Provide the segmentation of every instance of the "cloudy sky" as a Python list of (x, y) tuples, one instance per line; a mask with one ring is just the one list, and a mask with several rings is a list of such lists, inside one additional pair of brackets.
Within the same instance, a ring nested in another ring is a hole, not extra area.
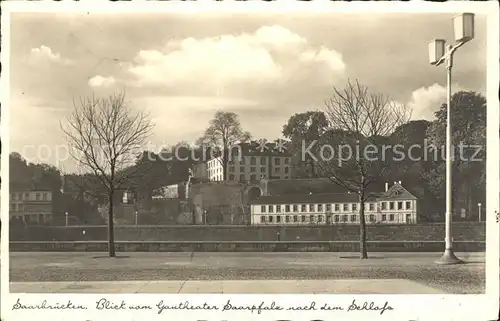
[[(124, 89), (129, 102), (134, 108), (148, 110), (156, 126), (150, 143), (157, 148), (184, 140), (190, 142), (201, 135), (215, 111), (220, 109), (235, 112), (239, 115), (243, 128), (251, 132), (255, 138), (275, 139), (281, 136), (281, 128), (292, 114), (312, 110), (321, 110), (333, 86), (343, 86), (348, 78), (357, 79), (374, 91), (386, 94), (413, 109), (413, 118), (432, 120), (434, 112), (445, 99), (446, 74), (443, 66), (433, 67), (428, 64), (427, 43), (434, 38), (452, 39), (451, 14), (379, 14), (249, 15), (244, 14), (201, 16), (174, 14), (91, 14), (17, 13), (12, 15), (11, 36), (11, 150), (20, 152), (30, 161), (58, 164), (64, 163), (65, 170), (72, 170), (72, 162), (56, 155), (55, 150), (66, 144), (58, 123), (71, 112), (73, 99), (93, 93), (100, 97)], [(476, 15), (476, 38), (460, 49), (455, 58), (454, 77), (454, 90), (463, 89), (485, 92), (486, 79), (486, 19)]]

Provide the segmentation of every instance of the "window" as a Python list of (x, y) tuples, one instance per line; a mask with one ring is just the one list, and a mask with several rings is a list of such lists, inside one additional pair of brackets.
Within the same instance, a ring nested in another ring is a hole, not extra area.
[(375, 215), (371, 214), (370, 213), (369, 218), (370, 222), (375, 222)]
[(245, 179), (245, 178), (244, 174), (240, 174), (240, 181), (244, 181)]
[(266, 172), (266, 168), (265, 167), (261, 167), (260, 171), (262, 172), (260, 173), (265, 173)]
[(277, 205), (276, 208), (276, 213), (280, 213), (281, 211), (281, 205)]
[(245, 164), (245, 158), (243, 157), (240, 158), (240, 163), (241, 165)]
[(293, 212), (298, 212), (298, 205), (293, 205)]
[(309, 217), (310, 221), (310, 223), (314, 223), (315, 219), (315, 216), (314, 215), (310, 215)]
[(356, 222), (356, 219), (357, 215), (351, 215), (351, 222)]
[(301, 205), (301, 212), (306, 212), (306, 205)]
[(276, 217), (276, 223), (280, 223), (281, 221), (281, 217), (282, 216), (278, 215)]
[(290, 222), (290, 217), (291, 216), (287, 215), (285, 217), (285, 222), (288, 223)]
[(260, 218), (260, 222), (263, 223), (267, 222), (266, 221), (266, 217), (265, 216), (261, 216)]
[(369, 203), (369, 209), (370, 211), (374, 211), (375, 205), (374, 203)]
[(295, 215), (293, 217), (293, 222), (296, 222), (294, 223), (298, 222), (298, 217), (299, 216)]
[(273, 209), (274, 206), (273, 205), (269, 205), (268, 207), (268, 211), (269, 213), (273, 213), (274, 212)]
[(235, 180), (235, 175), (233, 174), (229, 174), (229, 180)]
[(390, 210), (394, 210), (395, 203), (394, 205), (395, 202), (392, 201), (390, 202), (389, 203), (389, 208)]
[(343, 222), (347, 222), (348, 220), (348, 215), (342, 215), (342, 220)]
[(266, 165), (267, 162), (266, 157), (261, 157), (260, 165), (261, 164), (262, 165)]
[(314, 204), (310, 204), (309, 207), (309, 212), (315, 212), (315, 205)]
[(394, 214), (390, 214), (389, 217), (389, 221), (394, 221), (394, 217), (395, 219)]
[(349, 205), (347, 204), (343, 204), (343, 211), (348, 211)]
[(278, 167), (275, 168), (275, 173), (279, 173), (280, 172), (280, 168)]
[(285, 205), (285, 212), (290, 212), (290, 205)]
[(387, 209), (386, 206), (386, 202), (382, 202), (380, 203), (381, 207), (382, 210), (386, 210)]
[(340, 209), (340, 205), (339, 204), (335, 204), (335, 208), (334, 206), (335, 210), (335, 211), (339, 211)]
[(397, 202), (397, 206), (398, 210), (403, 210), (403, 202)]
[(411, 202), (410, 201), (406, 201), (406, 208), (407, 210), (411, 209)]
[(234, 172), (235, 171), (235, 167), (234, 166), (230, 166), (229, 168), (229, 172)]
[(261, 213), (266, 213), (266, 207), (267, 206), (263, 205), (261, 207)]
[(306, 222), (306, 216), (305, 215), (301, 215), (301, 220), (303, 223)]
[(339, 222), (339, 216), (338, 215), (334, 215), (334, 220), (335, 222)]
[(357, 210), (357, 204), (352, 204), (352, 210), (355, 211)]
[(29, 193), (25, 193), (24, 195), (24, 199), (27, 200), (29, 200)]
[(318, 212), (322, 212), (323, 210), (323, 204), (318, 204), (317, 206), (317, 210)]
[(256, 181), (256, 176), (257, 175), (253, 174), (250, 176), (250, 180), (252, 181)]
[(329, 212), (331, 211), (331, 204), (326, 204), (326, 211)]
[(253, 155), (250, 160), (250, 164), (252, 165), (256, 165), (256, 159)]
[(387, 219), (387, 218), (386, 214), (382, 214), (381, 220), (384, 221), (388, 220)]
[(273, 216), (269, 216), (269, 223), (272, 223), (273, 221)]
[(256, 173), (256, 168), (255, 167), (251, 167), (250, 170), (250, 172), (254, 173), (255, 171)]
[(284, 170), (285, 174), (288, 174), (289, 172), (289, 167), (285, 167)]
[(40, 199), (40, 193), (36, 193), (36, 200), (39, 201)]
[(275, 161), (275, 165), (280, 165), (281, 164), (280, 159), (281, 158), (275, 158), (274, 161)]
[(16, 196), (17, 194), (16, 193), (12, 193), (11, 195), (11, 199), (14, 200), (16, 200)]
[(324, 222), (323, 221), (323, 216), (322, 215), (318, 215), (318, 223)]

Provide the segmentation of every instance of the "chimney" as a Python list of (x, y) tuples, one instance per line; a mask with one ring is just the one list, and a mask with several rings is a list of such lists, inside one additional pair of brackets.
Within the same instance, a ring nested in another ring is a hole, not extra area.
[(388, 187), (389, 185), (387, 181), (385, 184), (385, 192), (389, 191), (388, 190)]

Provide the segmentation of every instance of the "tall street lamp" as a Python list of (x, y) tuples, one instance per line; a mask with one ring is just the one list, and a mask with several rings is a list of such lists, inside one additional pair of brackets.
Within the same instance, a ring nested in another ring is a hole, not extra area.
[(478, 203), (478, 221), (481, 222), (481, 208), (482, 204), (480, 203)]
[(445, 40), (440, 39), (436, 39), (429, 43), (429, 56), (430, 64), (437, 66), (446, 63), (447, 75), (447, 114), (446, 137), (446, 206), (445, 229), (445, 250), (443, 256), (435, 263), (440, 264), (453, 264), (464, 263), (453, 254), (452, 246), (451, 221), (452, 221), (452, 141), (451, 118), (451, 78), (453, 62), (453, 56), (456, 50), (467, 42), (474, 38), (474, 13), (463, 13), (453, 18), (454, 37), (456, 42), (454, 45), (446, 44)]

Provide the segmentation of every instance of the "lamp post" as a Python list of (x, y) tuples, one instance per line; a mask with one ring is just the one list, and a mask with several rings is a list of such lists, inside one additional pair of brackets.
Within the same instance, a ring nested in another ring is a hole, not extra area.
[(135, 224), (137, 227), (138, 223), (138, 211), (135, 211)]
[(68, 226), (68, 222), (69, 224), (68, 219), (68, 212), (65, 212), (65, 226)]
[(447, 45), (445, 40), (440, 39), (436, 39), (429, 43), (429, 60), (431, 65), (437, 66), (446, 63), (447, 77), (447, 113), (446, 136), (446, 205), (445, 228), (445, 250), (443, 256), (434, 263), (441, 264), (453, 264), (462, 263), (464, 262), (457, 258), (453, 252), (452, 245), (451, 224), (452, 218), (452, 143), (451, 117), (451, 79), (453, 63), (453, 56), (456, 50), (467, 42), (473, 39), (474, 35), (474, 13), (463, 13), (453, 18), (453, 22), (454, 34), (456, 43), (453, 45), (449, 44)]
[(478, 221), (481, 222), (481, 208), (482, 204), (480, 203), (478, 203)]

